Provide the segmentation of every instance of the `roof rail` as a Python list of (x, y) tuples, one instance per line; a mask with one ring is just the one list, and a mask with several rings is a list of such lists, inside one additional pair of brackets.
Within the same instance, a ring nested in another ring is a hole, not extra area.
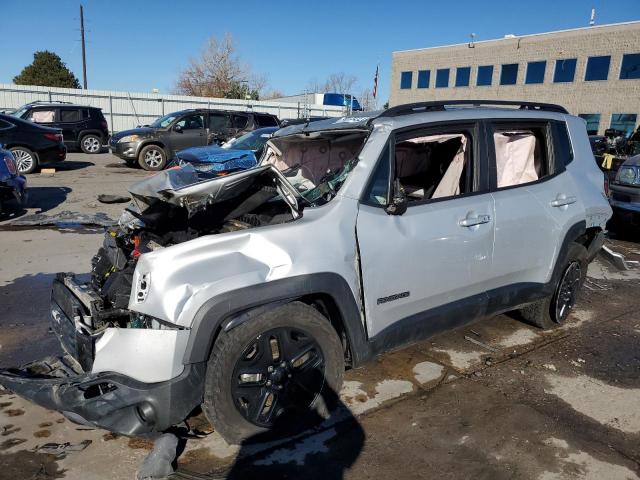
[(27, 105), (42, 104), (57, 104), (55, 103), (64, 104), (72, 104), (72, 102), (64, 101), (59, 101), (55, 100), (49, 101), (45, 101), (37, 100), (39, 101), (35, 101), (27, 103)]
[(546, 103), (532, 102), (497, 100), (454, 100), (444, 101), (435, 101), (419, 102), (400, 105), (387, 109), (379, 117), (394, 117), (404, 115), (434, 111), (445, 111), (447, 106), (456, 106), (460, 105), (477, 106), (516, 106), (523, 110), (535, 110), (568, 114), (569, 112), (563, 107), (559, 105)]

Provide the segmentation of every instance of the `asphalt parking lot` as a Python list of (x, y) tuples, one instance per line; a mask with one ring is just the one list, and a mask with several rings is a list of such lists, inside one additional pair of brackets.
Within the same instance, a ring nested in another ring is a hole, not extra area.
[[(200, 417), (193, 419), (203, 435), (185, 442), (177, 462), (181, 478), (307, 478), (338, 479), (399, 478), (439, 478), (632, 479), (640, 477), (640, 270), (618, 271), (599, 258), (592, 264), (578, 307), (564, 326), (545, 333), (505, 315), (479, 322), (384, 356), (364, 367), (347, 372), (340, 398), (344, 407), (318, 427), (289, 440), (271, 440), (240, 447), (226, 444)], [(96, 223), (117, 217), (124, 204), (100, 204), (97, 194), (126, 195), (128, 184), (147, 175), (106, 153), (98, 155), (71, 154), (52, 176), (37, 174), (29, 176), (30, 199), (26, 208), (0, 219), (0, 368), (57, 353), (58, 346), (47, 326), (50, 281), (57, 271), (88, 273), (91, 257), (102, 241), (102, 227), (77, 224), (79, 219)], [(35, 406), (5, 391), (0, 397), (0, 479), (98, 479), (131, 478), (151, 447), (148, 441), (115, 436), (105, 431), (76, 426), (58, 414)], [(640, 260), (640, 244), (610, 239), (607, 244), (632, 260)], [(37, 448), (48, 442), (60, 445), (60, 455), (47, 454)]]

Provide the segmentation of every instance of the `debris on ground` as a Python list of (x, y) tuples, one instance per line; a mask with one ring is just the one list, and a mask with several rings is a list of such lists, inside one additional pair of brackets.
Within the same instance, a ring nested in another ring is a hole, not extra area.
[(547, 369), (551, 370), (552, 371), (557, 371), (557, 368), (552, 364), (543, 364), (542, 366)]
[(98, 194), (97, 198), (99, 202), (107, 204), (122, 203), (128, 203), (131, 199), (130, 197), (121, 195), (103, 194)]
[(498, 351), (498, 350), (486, 344), (467, 335), (466, 336), (465, 334), (464, 339), (472, 343), (488, 350), (494, 353)]
[(66, 227), (71, 228), (81, 225), (86, 226), (98, 226), (107, 227), (115, 225), (116, 221), (112, 219), (102, 212), (87, 214), (68, 211), (64, 211), (53, 215), (37, 214), (29, 215), (16, 219), (8, 224), (12, 226), (25, 226), (29, 227), (36, 226), (54, 226), (60, 228)]
[(82, 442), (74, 444), (69, 442), (61, 443), (47, 443), (37, 446), (33, 449), (33, 452), (47, 454), (55, 456), (57, 458), (64, 458), (67, 453), (81, 451), (87, 448), (92, 442), (91, 440), (83, 440)]
[(55, 168), (42, 168), (40, 171), (40, 175), (43, 176), (47, 177), (51, 177), (55, 176), (56, 170)]
[(178, 443), (178, 439), (174, 434), (167, 433), (160, 436), (156, 439), (152, 450), (144, 460), (136, 473), (136, 480), (153, 480), (165, 478), (173, 473), (174, 469), (172, 465), (176, 456)]

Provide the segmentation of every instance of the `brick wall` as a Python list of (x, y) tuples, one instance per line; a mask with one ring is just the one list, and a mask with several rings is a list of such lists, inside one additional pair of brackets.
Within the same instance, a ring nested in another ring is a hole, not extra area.
[[(640, 53), (640, 21), (631, 23), (588, 28), (480, 42), (475, 42), (474, 48), (469, 48), (468, 44), (395, 52), (392, 58), (392, 69), (390, 106), (419, 101), (464, 99), (515, 100), (556, 103), (564, 106), (573, 114), (601, 113), (599, 134), (609, 127), (612, 113), (636, 113), (640, 122), (640, 80), (620, 80), (619, 76), (623, 53)], [(608, 81), (584, 81), (588, 56), (611, 55)], [(575, 78), (572, 83), (553, 83), (555, 59), (577, 58)], [(547, 60), (544, 84), (524, 84), (528, 61)], [(499, 85), (501, 64), (519, 63), (516, 85)], [(476, 86), (477, 73), (479, 65), (494, 65), (492, 86)], [(456, 67), (471, 67), (470, 87), (455, 87)], [(436, 69), (450, 68), (449, 88), (435, 88)], [(431, 70), (430, 87), (417, 89), (418, 70)], [(400, 89), (400, 77), (402, 71), (413, 71), (412, 89)]]

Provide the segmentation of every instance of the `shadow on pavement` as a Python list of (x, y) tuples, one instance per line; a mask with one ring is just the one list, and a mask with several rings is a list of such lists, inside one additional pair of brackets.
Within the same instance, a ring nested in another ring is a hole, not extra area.
[[(325, 382), (322, 399), (332, 413), (328, 418), (324, 418), (315, 411), (307, 410), (307, 414), (295, 413), (289, 416), (283, 415), (273, 430), (253, 436), (243, 442), (235, 463), (227, 475), (227, 480), (237, 480), (295, 478), (333, 480), (343, 480), (346, 471), (355, 463), (363, 448), (365, 440), (365, 433), (359, 422), (341, 401), (337, 393), (327, 387)], [(256, 453), (260, 446), (273, 442), (289, 435), (292, 439)]]
[(73, 190), (68, 187), (28, 187), (28, 197), (27, 208), (36, 208), (39, 210), (35, 213), (43, 213), (56, 207), (66, 201), (68, 194)]
[(72, 160), (68, 158), (63, 162), (52, 165), (51, 168), (55, 168), (58, 171), (71, 171), (78, 170), (90, 167), (95, 165), (95, 163), (86, 161)]

